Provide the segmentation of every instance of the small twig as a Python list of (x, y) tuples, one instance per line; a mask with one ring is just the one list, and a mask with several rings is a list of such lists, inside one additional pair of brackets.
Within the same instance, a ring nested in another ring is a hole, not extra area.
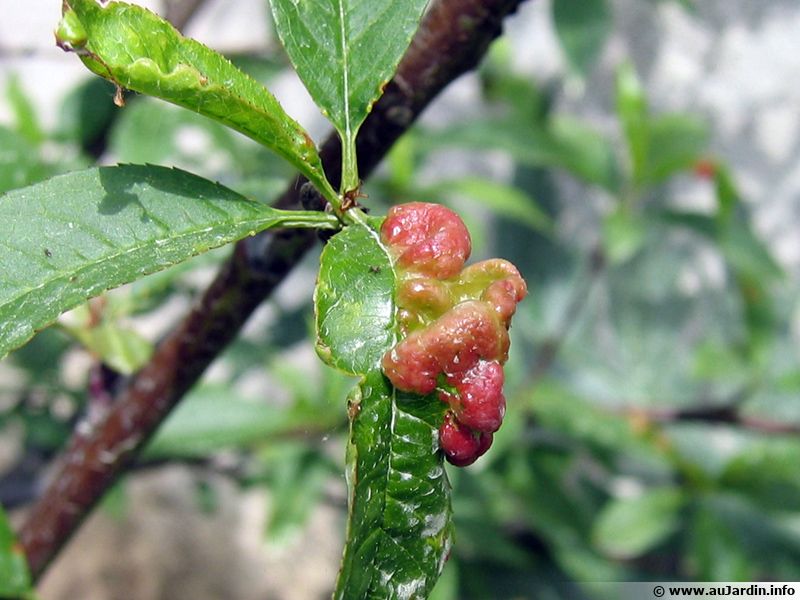
[(697, 422), (720, 425), (725, 424), (737, 426), (741, 428), (768, 434), (800, 434), (800, 423), (784, 422), (741, 414), (738, 403), (716, 404), (706, 405), (682, 409), (654, 409), (637, 407), (633, 408), (621, 408), (615, 412), (654, 423), (665, 424), (680, 422)]
[[(316, 239), (312, 232), (293, 230), (262, 234), (239, 242), (216, 278), (183, 321), (159, 345), (149, 363), (129, 381), (103, 422), (75, 432), (48, 488), (30, 512), (19, 534), (26, 553), (33, 578), (38, 578), (99, 499), (130, 464), (154, 430), (237, 333), (254, 309), (276, 288)], [(433, 3), (395, 75), (359, 132), (358, 142), (359, 171), (365, 178), (401, 134), (406, 131), (432, 99), (450, 82), (475, 67), (492, 40), (500, 34), (503, 19), (515, 10), (523, 0), (438, 0)], [(320, 151), (331, 183), (338, 188), (341, 152), (337, 136), (330, 136)], [(305, 180), (297, 177), (276, 203), (281, 209), (299, 206), (299, 191)]]

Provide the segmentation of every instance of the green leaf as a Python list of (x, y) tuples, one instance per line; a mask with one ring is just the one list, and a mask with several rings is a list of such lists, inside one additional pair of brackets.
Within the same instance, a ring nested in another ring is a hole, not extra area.
[(560, 116), (552, 119), (543, 126), (519, 122), (519, 120), (495, 119), (465, 123), (436, 130), (429, 130), (418, 140), (424, 151), (441, 147), (458, 147), (484, 152), (489, 148), (501, 150), (510, 154), (513, 159), (523, 165), (534, 167), (553, 167), (563, 169), (581, 181), (597, 185), (613, 193), (619, 188), (619, 174), (612, 144), (590, 126), (565, 116)]
[(369, 227), (351, 225), (330, 239), (322, 253), (320, 271), (314, 297), (317, 338), (316, 346), (318, 354), (327, 363), (349, 374), (362, 375), (379, 368), (381, 357), (394, 344), (394, 300), (395, 275), (389, 256), (376, 231)]
[(119, 373), (129, 375), (141, 368), (148, 361), (154, 345), (133, 329), (123, 327), (111, 320), (105, 320), (98, 325), (90, 326), (86, 324), (80, 325), (60, 324), (62, 329), (66, 331), (103, 362)]
[(445, 182), (436, 185), (434, 193), (466, 196), (479, 202), (497, 215), (523, 224), (535, 231), (548, 233), (552, 231), (553, 224), (551, 218), (538, 205), (535, 200), (520, 189), (503, 183), (476, 177), (466, 177)]
[(648, 126), (647, 168), (642, 176), (644, 183), (654, 184), (663, 181), (673, 174), (690, 168), (704, 155), (708, 141), (708, 128), (706, 123), (692, 116), (679, 114), (673, 114), (659, 117), (652, 120)]
[(9, 103), (15, 116), (17, 131), (26, 139), (34, 144), (38, 144), (43, 141), (44, 135), (41, 128), (33, 105), (30, 99), (26, 94), (17, 76), (13, 74), (8, 80), (8, 86), (6, 91)]
[(268, 441), (275, 436), (305, 429), (313, 422), (315, 427), (335, 427), (337, 422), (317, 422), (308, 414), (303, 415), (263, 401), (259, 402), (238, 396), (229, 389), (220, 386), (203, 385), (190, 393), (169, 416), (145, 450), (145, 458), (180, 457), (201, 457), (222, 449), (243, 447)]
[(792, 511), (800, 511), (800, 475), (796, 466), (800, 457), (800, 445), (793, 440), (779, 438), (763, 440), (747, 447), (729, 462), (720, 479), (720, 483), (727, 489), (731, 489), (745, 495), (765, 509)]
[(557, 0), (553, 6), (553, 16), (557, 33), (570, 64), (584, 78), (592, 65), (596, 61), (611, 30), (612, 21), (608, 5), (606, 0)]
[(445, 406), (435, 396), (423, 397), (396, 392), (380, 371), (380, 359), (395, 343), (395, 309), (393, 298), (396, 281), (392, 263), (375, 230), (381, 219), (369, 219), (368, 226), (353, 224), (329, 240), (323, 253), (315, 298), (317, 350), (326, 362), (349, 373), (365, 376), (348, 400), (351, 424), (348, 457), (349, 518), (347, 540), (335, 598), (426, 598), (442, 569), (451, 541), (450, 489), (438, 447), (438, 430)]
[(272, 0), (271, 5), (277, 31), (296, 70), (312, 97), (340, 134), (343, 142), (343, 190), (355, 189), (358, 185), (357, 172), (347, 172), (355, 168), (355, 137), (360, 126), (393, 74), (417, 27), (428, 0), (406, 0), (402, 2), (387, 0)]
[(640, 215), (634, 214), (623, 207), (619, 207), (606, 216), (603, 223), (603, 243), (605, 251), (610, 261), (614, 264), (619, 264), (625, 262), (637, 253), (644, 245), (646, 238), (646, 222)]
[(618, 558), (632, 558), (643, 554), (663, 541), (680, 526), (681, 519), (680, 512), (685, 503), (683, 493), (677, 488), (668, 487), (649, 490), (638, 497), (611, 500), (602, 510), (595, 523), (593, 534), (594, 541), (603, 552)]
[[(113, 122), (121, 113), (109, 100), (114, 94), (114, 85), (103, 79), (92, 77), (71, 91), (64, 99), (59, 110), (58, 123), (56, 137), (60, 140), (77, 143), (85, 150), (101, 142), (108, 131), (112, 129)], [(151, 162), (155, 162), (152, 157), (147, 157)]]
[(335, 200), (336, 196), (327, 181), (315, 145), (304, 129), (287, 114), (269, 91), (220, 55), (194, 40), (185, 38), (166, 21), (143, 8), (118, 2), (102, 5), (94, 0), (68, 0), (56, 35), (60, 45), (75, 51), (90, 70), (122, 87), (160, 98), (215, 119), (265, 145), (283, 157), (303, 174), (328, 198)]
[(649, 142), (648, 109), (644, 91), (632, 65), (626, 63), (620, 67), (617, 73), (616, 88), (616, 99), (618, 116), (622, 125), (628, 148), (633, 180), (640, 183), (645, 172)]
[(735, 210), (741, 201), (741, 197), (729, 168), (724, 164), (714, 164), (714, 182), (718, 207), (717, 210), (719, 220), (724, 223), (732, 218)]
[(438, 448), (438, 427), (442, 417), (443, 404), (434, 397), (421, 398), (395, 391), (378, 370), (367, 375), (350, 400), (350, 411), (357, 413), (351, 424), (351, 437), (348, 449), (348, 479), (350, 494), (347, 542), (334, 599), (366, 598), (398, 599), (427, 597), (442, 570), (452, 542), (450, 487)]
[(547, 131), (552, 144), (553, 165), (563, 168), (577, 178), (600, 186), (613, 193), (619, 188), (619, 171), (613, 145), (606, 137), (586, 123), (564, 116), (553, 117), (548, 124)]
[(332, 463), (321, 454), (319, 449), (310, 448), (307, 443), (287, 443), (271, 449), (270, 456), (270, 472), (266, 480), (270, 493), (270, 513), (266, 528), (267, 539), (273, 544), (278, 544), (291, 538), (307, 521), (312, 511), (318, 504), (327, 483), (334, 473)]
[(47, 175), (49, 169), (41, 163), (36, 148), (26, 139), (13, 131), (0, 126), (0, 179), (0, 193), (34, 183)]
[(0, 598), (17, 598), (26, 597), (32, 593), (31, 582), (25, 556), (21, 547), (16, 541), (13, 531), (4, 511), (0, 508)]
[(706, 501), (701, 504), (692, 516), (692, 524), (690, 528), (690, 541), (687, 550), (687, 555), (700, 581), (746, 581), (754, 578), (755, 567), (727, 522), (716, 512), (712, 497), (712, 502)]
[(313, 212), (277, 210), (249, 200), (219, 185), (182, 171), (160, 167), (132, 165), (94, 169), (62, 175), (41, 183), (0, 196), (0, 242), (5, 256), (0, 263), (0, 357), (27, 341), (38, 330), (52, 322), (58, 315), (107, 289), (118, 286), (221, 245), (274, 226), (336, 228), (336, 217)]

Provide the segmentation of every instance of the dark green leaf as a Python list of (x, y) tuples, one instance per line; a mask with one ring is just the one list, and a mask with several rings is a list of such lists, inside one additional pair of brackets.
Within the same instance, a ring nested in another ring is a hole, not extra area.
[(350, 401), (350, 410), (357, 413), (351, 424), (351, 437), (348, 449), (348, 477), (350, 492), (347, 544), (334, 597), (338, 599), (365, 598), (395, 599), (426, 598), (441, 572), (452, 541), (450, 487), (438, 448), (438, 429), (444, 405), (434, 397), (423, 398), (396, 392), (378, 370), (366, 376)]
[(0, 598), (18, 598), (25, 597), (32, 592), (31, 583), (26, 560), (21, 546), (17, 543), (12, 529), (2, 508), (0, 506)]
[(721, 230), (718, 235), (717, 242), (725, 258), (739, 276), (761, 282), (766, 282), (781, 277), (782, 269), (775, 260), (766, 245), (756, 234), (749, 223), (741, 219), (730, 220), (729, 225)]
[(703, 502), (693, 515), (690, 531), (690, 544), (687, 550), (687, 555), (697, 573), (699, 581), (746, 581), (754, 578), (754, 565), (727, 522), (718, 515), (712, 504)]
[(340, 134), (346, 154), (353, 143), (358, 129), (394, 72), (416, 29), (427, 0), (407, 0), (400, 2), (388, 0), (305, 0), (270, 0), (278, 33), (292, 62), (312, 97)]
[(0, 357), (24, 343), (38, 330), (52, 322), (59, 314), (79, 304), (87, 298), (216, 247), (273, 226), (300, 227), (336, 227), (336, 218), (321, 213), (280, 211), (249, 200), (219, 185), (178, 170), (149, 166), (122, 166), (93, 169), (60, 176), (24, 189), (11, 191), (0, 197), (0, 243), (3, 247), (4, 259), (0, 264)]
[[(121, 113), (109, 100), (114, 95), (114, 87), (109, 81), (93, 77), (74, 89), (65, 97), (59, 112), (57, 137), (62, 140), (69, 141), (79, 144), (83, 149), (89, 149), (102, 141), (113, 122)], [(154, 161), (153, 157), (148, 157), (150, 161)]]
[[(716, 542), (700, 548), (701, 553), (696, 555), (701, 561), (698, 566), (721, 576), (736, 573), (740, 575), (737, 579), (748, 580), (756, 578), (768, 580), (788, 578), (788, 574), (796, 572), (797, 562), (800, 558), (800, 538), (796, 524), (791, 522), (795, 515), (789, 512), (784, 519), (766, 509), (759, 503), (746, 496), (732, 494), (716, 493), (702, 496), (702, 513), (698, 513), (698, 518), (710, 513), (713, 517), (703, 530), (698, 531), (697, 536), (707, 532)], [(726, 551), (721, 551), (714, 547), (720, 543), (726, 543)]]
[(325, 362), (350, 374), (362, 375), (379, 368), (381, 356), (394, 344), (394, 307), (393, 296), (395, 276), (390, 258), (376, 231), (368, 227), (353, 225), (346, 228), (328, 241), (321, 257), (320, 273), (314, 295), (318, 353)]
[(594, 533), (594, 541), (602, 551), (612, 556), (620, 558), (631, 558), (641, 555), (659, 544), (680, 526), (680, 512), (685, 503), (685, 497), (679, 488), (658, 488), (647, 491), (638, 497), (612, 500), (600, 513), (595, 524)]
[(580, 75), (585, 76), (600, 54), (603, 46), (611, 30), (612, 23), (609, 8), (606, 0), (557, 0), (553, 6), (553, 15), (557, 32), (564, 50), (571, 65)]
[[(449, 487), (438, 446), (438, 430), (445, 406), (434, 396), (424, 398), (395, 391), (380, 371), (380, 359), (395, 342), (394, 290), (395, 274), (385, 247), (372, 227), (353, 224), (329, 240), (323, 253), (315, 298), (318, 352), (328, 363), (351, 374), (365, 375), (348, 400), (351, 425), (348, 458), (349, 515), (347, 540), (335, 598), (425, 598), (437, 580), (450, 545), (451, 532)], [(376, 227), (381, 220), (371, 218), (369, 224)]]
[(118, 2), (102, 5), (94, 0), (69, 0), (65, 5), (65, 12), (57, 32), (59, 43), (77, 52), (89, 69), (122, 87), (160, 98), (200, 113), (234, 128), (278, 153), (302, 173), (329, 199), (336, 198), (325, 177), (315, 145), (303, 128), (288, 115), (269, 91), (220, 55), (194, 40), (185, 38), (166, 21), (143, 8)]

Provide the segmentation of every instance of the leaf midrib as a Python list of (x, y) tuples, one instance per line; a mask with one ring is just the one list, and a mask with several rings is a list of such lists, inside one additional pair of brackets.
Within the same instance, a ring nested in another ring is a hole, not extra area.
[(345, 130), (345, 140), (349, 142), (352, 136), (350, 110), (349, 75), (349, 55), (347, 45), (347, 35), (344, 10), (344, 0), (337, 0), (340, 25), (340, 38), (341, 42), (340, 46), (342, 55), (342, 69)]

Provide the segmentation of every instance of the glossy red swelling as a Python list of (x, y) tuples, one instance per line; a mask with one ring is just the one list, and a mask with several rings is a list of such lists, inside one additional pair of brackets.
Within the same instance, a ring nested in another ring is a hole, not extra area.
[(481, 432), (492, 433), (498, 430), (504, 417), (506, 402), (502, 391), (504, 380), (503, 368), (497, 361), (485, 361), (481, 360), (473, 368), (456, 377), (451, 377), (448, 381), (456, 386), (457, 395), (448, 394), (447, 400), (459, 421), (470, 428)]
[(471, 251), (471, 242), (468, 230), (458, 215), (446, 207), (437, 204), (413, 202), (392, 207), (381, 229), (381, 238), (396, 254), (398, 265), (404, 269), (439, 279), (447, 279), (459, 273)]
[(457, 467), (471, 464), (491, 446), (494, 432), (502, 425), (506, 404), (502, 390), (504, 379), (502, 364), (506, 361), (509, 348), (508, 329), (517, 304), (527, 295), (527, 286), (514, 265), (502, 259), (491, 259), (463, 268), (471, 249), (469, 235), (462, 221), (454, 212), (440, 205), (421, 203), (410, 203), (393, 207), (381, 229), (381, 238), (393, 257), (398, 279), (396, 296), (397, 320), (403, 339), (382, 357), (382, 369), (396, 389), (427, 396), (438, 390), (439, 398), (449, 406), (440, 429), (440, 446), (448, 461)]
[(510, 345), (507, 331), (490, 306), (481, 301), (466, 301), (454, 307), (426, 328), (412, 333), (383, 356), (382, 365), (385, 374), (398, 389), (424, 395), (435, 391), (439, 374), (450, 377), (473, 368), (480, 359), (504, 361)]
[(440, 446), (448, 462), (456, 466), (467, 466), (475, 462), (480, 456), (486, 452), (491, 445), (493, 437), (491, 433), (478, 433), (459, 423), (448, 411), (440, 428)]

